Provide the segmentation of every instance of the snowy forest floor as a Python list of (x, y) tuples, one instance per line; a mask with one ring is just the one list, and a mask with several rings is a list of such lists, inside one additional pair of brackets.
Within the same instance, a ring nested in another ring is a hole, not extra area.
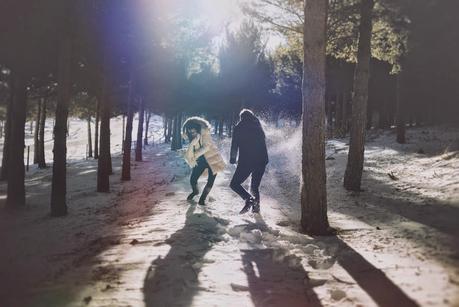
[[(120, 182), (120, 156), (116, 153), (113, 158), (112, 194), (95, 193), (97, 163), (92, 160), (74, 160), (68, 165), (69, 215), (63, 218), (48, 217), (51, 170), (35, 170), (27, 175), (28, 207), (20, 212), (0, 211), (0, 306), (288, 306), (459, 306), (459, 153), (459, 127), (432, 127), (408, 129), (408, 145), (397, 145), (392, 131), (369, 133), (363, 182), (364, 193), (350, 193), (341, 188), (347, 156), (346, 140), (330, 140), (327, 144), (327, 157), (329, 220), (339, 234), (331, 237), (312, 237), (299, 233), (299, 194), (300, 132), (294, 128), (266, 128), (270, 155), (270, 163), (261, 186), (262, 198), (261, 214), (237, 215), (243, 203), (228, 187), (234, 167), (230, 166), (218, 176), (206, 207), (185, 201), (190, 188), (188, 182), (190, 171), (177, 152), (171, 152), (166, 145), (147, 146), (143, 162), (133, 162), (131, 182)], [(218, 143), (227, 159), (230, 139), (224, 139)], [(1, 184), (0, 190), (3, 196), (7, 186)], [(4, 196), (0, 201), (0, 207), (4, 207)]]

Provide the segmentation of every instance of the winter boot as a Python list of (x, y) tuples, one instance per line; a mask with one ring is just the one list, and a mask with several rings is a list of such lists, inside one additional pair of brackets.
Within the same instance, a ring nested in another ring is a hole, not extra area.
[(205, 206), (206, 205), (205, 201), (207, 197), (210, 192), (211, 188), (205, 187), (200, 197), (198, 204), (202, 206)]
[(192, 185), (192, 193), (189, 194), (187, 198), (188, 201), (191, 201), (195, 196), (199, 194), (199, 191), (197, 185)]
[(243, 214), (249, 211), (252, 206), (253, 206), (254, 202), (255, 201), (253, 197), (251, 197), (246, 200), (245, 205), (241, 210), (239, 213), (239, 214)]

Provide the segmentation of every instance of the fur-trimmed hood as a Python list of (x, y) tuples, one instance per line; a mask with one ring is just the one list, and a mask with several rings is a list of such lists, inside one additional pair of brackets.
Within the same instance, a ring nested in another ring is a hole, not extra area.
[(182, 131), (185, 132), (185, 130), (188, 124), (191, 123), (196, 123), (200, 125), (202, 130), (202, 128), (205, 128), (209, 129), (211, 128), (211, 124), (205, 119), (201, 117), (195, 116), (187, 119), (186, 120), (183, 124), (182, 127)]
[(208, 132), (210, 133), (211, 128), (211, 124), (205, 119), (201, 117), (196, 116), (186, 119), (182, 126), (182, 136), (185, 140), (189, 138), (188, 137), (186, 133), (186, 129), (190, 123), (197, 124), (199, 124), (201, 127), (201, 134)]

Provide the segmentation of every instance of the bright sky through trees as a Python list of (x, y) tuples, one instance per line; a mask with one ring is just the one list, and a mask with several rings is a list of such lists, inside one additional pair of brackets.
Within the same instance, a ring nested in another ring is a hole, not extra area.
[[(156, 13), (163, 16), (179, 14), (198, 20), (206, 25), (212, 33), (222, 38), (225, 32), (225, 27), (228, 26), (230, 30), (237, 30), (237, 29), (246, 17), (243, 13), (240, 5), (257, 0), (171, 0), (159, 0), (159, 6), (155, 6)], [(273, 34), (270, 34), (266, 37), (268, 49), (273, 49), (284, 40), (278, 36)]]

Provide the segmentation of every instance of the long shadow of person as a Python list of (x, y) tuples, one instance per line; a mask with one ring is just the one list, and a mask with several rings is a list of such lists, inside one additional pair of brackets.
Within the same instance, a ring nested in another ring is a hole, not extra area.
[[(258, 248), (261, 246), (253, 243), (253, 249), (242, 250), (242, 259), (243, 269), (247, 277), (248, 283), (248, 288), (254, 306), (264, 307), (269, 306), (290, 306), (294, 307), (307, 306), (322, 306), (316, 294), (309, 285), (309, 279), (307, 273), (301, 263), (301, 258), (291, 254), (286, 250), (280, 247), (270, 248)], [(257, 229), (263, 233), (269, 233), (276, 236), (280, 234), (266, 224), (261, 215), (255, 215), (255, 222), (251, 222), (246, 220), (245, 231), (251, 231)]]
[(146, 275), (144, 282), (144, 299), (146, 306), (152, 307), (171, 306), (190, 306), (193, 298), (200, 290), (198, 278), (202, 265), (202, 259), (215, 243), (221, 241), (222, 235), (224, 231), (221, 226), (223, 221), (212, 217), (205, 213), (195, 213), (196, 205), (195, 203), (191, 205), (186, 214), (186, 221), (184, 227), (176, 232), (166, 241), (171, 247), (165, 258), (158, 258), (152, 262)]
[(242, 259), (244, 270), (247, 276), (249, 290), (254, 306), (264, 307), (269, 306), (287, 306), (291, 307), (318, 306), (322, 306), (318, 298), (312, 289), (307, 286), (308, 278), (299, 258), (292, 255), (287, 255), (286, 251), (281, 249), (255, 249), (251, 250), (243, 250)]

